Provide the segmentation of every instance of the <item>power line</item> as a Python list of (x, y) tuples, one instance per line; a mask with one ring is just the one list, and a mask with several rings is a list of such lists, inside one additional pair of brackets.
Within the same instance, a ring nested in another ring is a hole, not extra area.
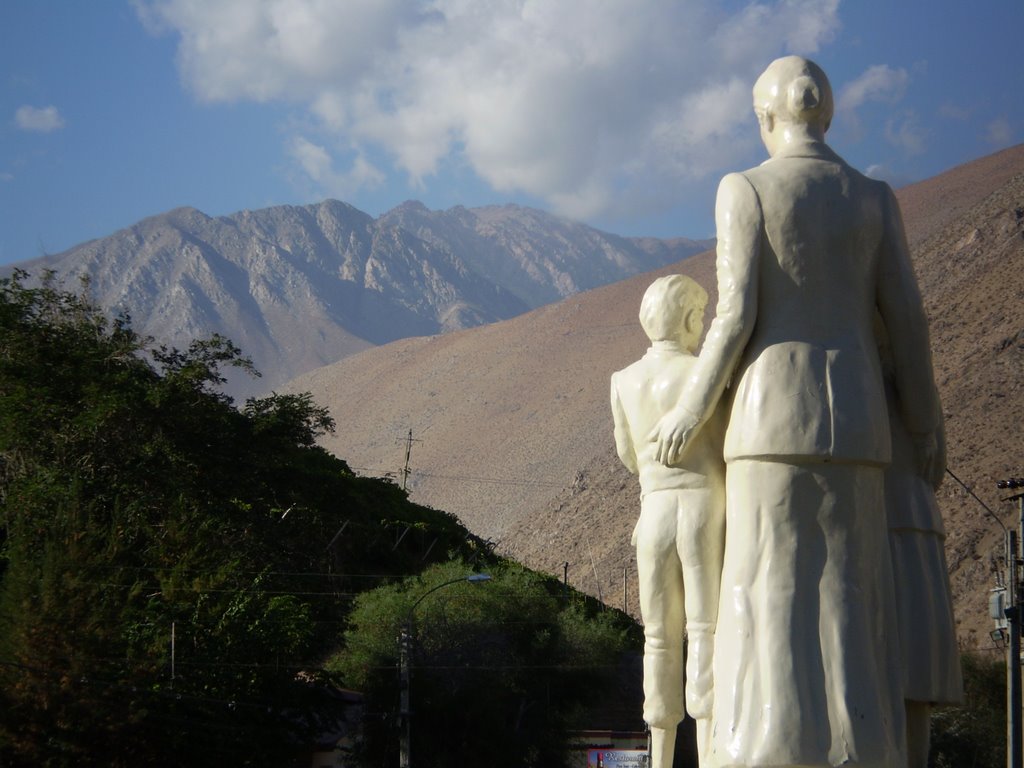
[[(503, 477), (502, 478), (482, 476), (449, 474), (443, 474), (422, 470), (415, 470), (409, 469), (409, 475), (419, 478), (428, 479), (509, 486), (540, 487), (560, 488), (567, 487), (567, 483), (554, 480), (545, 480)], [(371, 473), (375, 479), (386, 479), (391, 470), (378, 467), (361, 467), (349, 466), (354, 471)]]
[(453, 480), (486, 484), (519, 486), (563, 488), (567, 483), (531, 479), (501, 478), (493, 478), (481, 476), (459, 475), (444, 475), (423, 471), (416, 474), (428, 479), (438, 479)]
[[(460, 482), (512, 486), (564, 488), (566, 483), (555, 480), (544, 480), (515, 478), (449, 474), (443, 474), (411, 468), (411, 452), (413, 443), (423, 442), (420, 438), (413, 438), (413, 431), (410, 427), (404, 437), (396, 438), (396, 442), (405, 446), (404, 463), (399, 472), (402, 478), (401, 486), (402, 490), (407, 490), (408, 478), (412, 476), (423, 479), (444, 480)], [(350, 470), (357, 472), (370, 473), (378, 479), (389, 479), (392, 475), (392, 471), (384, 468), (355, 466), (348, 464)]]

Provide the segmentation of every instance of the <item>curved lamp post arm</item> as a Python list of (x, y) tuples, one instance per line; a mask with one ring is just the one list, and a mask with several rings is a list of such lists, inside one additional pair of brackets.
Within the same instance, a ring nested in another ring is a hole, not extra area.
[(422, 601), (432, 593), (450, 585), (461, 582), (477, 583), (492, 580), (490, 574), (484, 573), (476, 573), (447, 581), (435, 586), (428, 590), (417, 599), (410, 608), (407, 614), (406, 624), (411, 625), (415, 610)]
[(425, 598), (439, 589), (461, 582), (477, 583), (491, 580), (491, 575), (486, 573), (474, 573), (441, 583), (423, 593), (410, 607), (401, 628), (399, 639), (400, 703), (400, 716), (402, 723), (399, 762), (400, 768), (409, 768), (411, 760), (410, 751), (411, 712), (409, 702), (409, 695), (414, 611)]

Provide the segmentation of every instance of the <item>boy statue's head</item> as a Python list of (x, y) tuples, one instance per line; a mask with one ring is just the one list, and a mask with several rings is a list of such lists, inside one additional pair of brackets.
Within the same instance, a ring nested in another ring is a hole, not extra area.
[(678, 274), (658, 278), (647, 289), (642, 300), (639, 315), (640, 322), (651, 341), (676, 341), (689, 353), (695, 352), (703, 330), (703, 317), (708, 299), (707, 292), (696, 282), (687, 276)]

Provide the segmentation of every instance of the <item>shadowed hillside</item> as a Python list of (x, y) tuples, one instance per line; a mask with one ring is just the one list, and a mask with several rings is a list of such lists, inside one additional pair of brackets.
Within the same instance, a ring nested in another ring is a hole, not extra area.
[[(608, 376), (643, 353), (647, 341), (636, 319), (641, 294), (654, 277), (676, 271), (690, 274), (714, 294), (714, 255), (707, 252), (666, 268), (578, 295), (511, 320), (436, 337), (408, 339), (359, 354), (301, 377), (291, 385), (329, 406), (340, 427), (325, 445), (369, 474), (400, 473), (405, 456), (404, 437), (412, 429), (409, 487), (413, 500), (456, 513), (475, 533), (499, 541), (501, 549), (530, 565), (561, 576), (566, 562), (572, 584), (621, 606), (625, 571), (628, 608), (637, 614), (629, 537), (638, 511), (638, 486), (614, 456), (608, 397)], [(1024, 473), (1021, 451), (1024, 360), (1024, 145), (973, 162), (898, 192), (931, 325), (936, 370), (946, 418), (950, 468), (1008, 522), (1016, 520), (1016, 507), (999, 501), (995, 480)], [(963, 641), (988, 644), (987, 594), (991, 554), (1001, 554), (1001, 528), (949, 479), (939, 494), (949, 531), (948, 550)]]

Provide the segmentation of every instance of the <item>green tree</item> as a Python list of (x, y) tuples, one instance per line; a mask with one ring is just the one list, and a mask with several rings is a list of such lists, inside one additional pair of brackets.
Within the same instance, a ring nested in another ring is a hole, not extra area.
[(589, 704), (615, 689), (620, 659), (626, 651), (638, 651), (642, 642), (635, 624), (621, 613), (602, 609), (578, 596), (567, 601), (558, 582), (504, 560), (488, 566), (493, 580), (479, 584), (457, 582), (429, 594), (430, 590), (470, 573), (468, 565), (458, 560), (428, 569), (421, 575), (359, 595), (351, 615), (343, 650), (327, 664), (349, 686), (364, 692), (366, 705), (363, 737), (357, 757), (363, 766), (396, 765), (400, 730), (398, 660), (400, 630), (408, 622), (413, 630), (411, 669), (412, 751), (417, 767), (486, 764), (497, 766), (557, 766), (565, 760), (568, 729), (577, 723)]
[(224, 367), (252, 368), (233, 344), (220, 337), (195, 342), (185, 351), (154, 346), (133, 331), (128, 316), (109, 320), (83, 295), (65, 291), (50, 278), (31, 288), (23, 272), (0, 281), (0, 763), (14, 765), (282, 765), (334, 716), (314, 673), (334, 646), (354, 592), (372, 583), (366, 574), (408, 574), (452, 551), (470, 557), (485, 550), (451, 516), (411, 504), (393, 484), (357, 477), (340, 461), (316, 446), (316, 438), (335, 424), (307, 395), (277, 395), (251, 400), (240, 410), (219, 389)]
[(1001, 768), (1006, 765), (1006, 672), (1005, 661), (970, 653), (961, 655), (964, 678), (964, 700), (961, 705), (936, 709), (931, 718), (931, 749), (929, 763), (934, 768)]

